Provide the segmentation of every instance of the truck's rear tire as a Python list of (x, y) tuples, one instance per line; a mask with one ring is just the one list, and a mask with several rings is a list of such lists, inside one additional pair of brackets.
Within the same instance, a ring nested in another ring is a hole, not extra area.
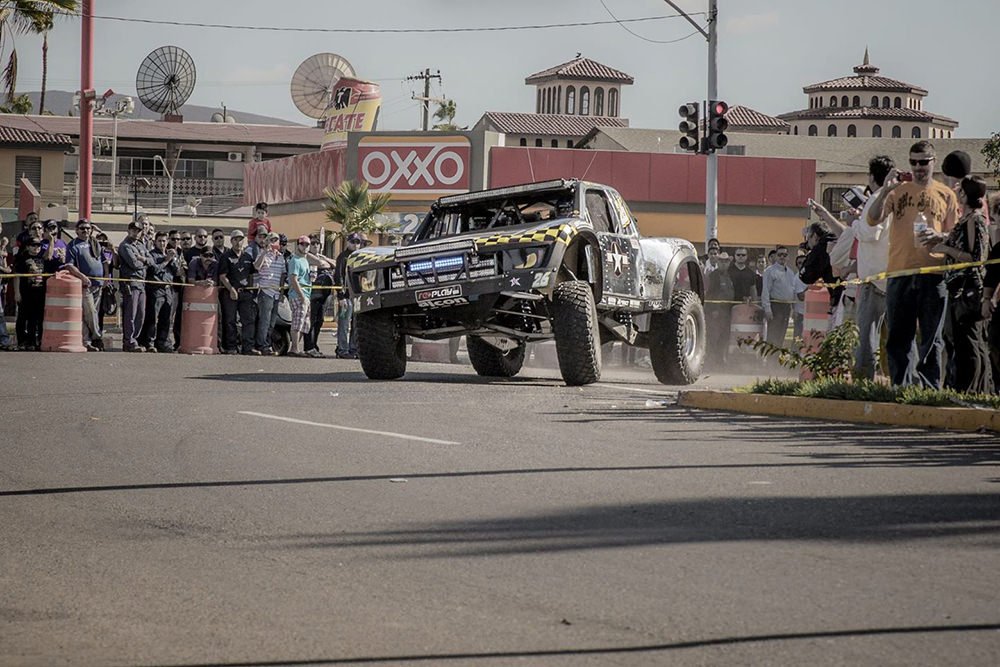
[(468, 336), (466, 344), (471, 364), (480, 376), (493, 377), (513, 377), (521, 370), (525, 358), (526, 346), (524, 342), (519, 342), (517, 347), (505, 352), (495, 347), (477, 336)]
[(704, 363), (706, 344), (706, 326), (703, 306), (697, 294), (688, 290), (681, 290), (672, 295), (670, 311), (652, 314), (649, 351), (652, 367), (657, 378), (662, 384), (685, 385), (695, 382), (700, 375)]
[(596, 307), (591, 287), (586, 281), (574, 280), (560, 283), (553, 292), (551, 304), (552, 323), (560, 372), (567, 385), (576, 386), (597, 382), (601, 375), (601, 349)]
[(369, 379), (387, 380), (398, 379), (404, 375), (406, 370), (406, 355), (405, 338), (399, 331), (391, 312), (377, 311), (369, 313), (359, 313), (355, 316), (358, 333), (358, 355), (363, 371)]

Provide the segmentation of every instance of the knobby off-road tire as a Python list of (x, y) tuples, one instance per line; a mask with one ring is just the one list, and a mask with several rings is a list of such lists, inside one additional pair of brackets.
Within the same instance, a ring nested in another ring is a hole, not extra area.
[(650, 352), (651, 363), (657, 379), (663, 384), (686, 385), (695, 382), (700, 375), (704, 363), (706, 346), (706, 326), (703, 306), (697, 294), (688, 290), (680, 290), (672, 296), (670, 311), (652, 314)]
[(467, 336), (467, 349), (472, 366), (480, 376), (493, 377), (513, 377), (520, 371), (524, 363), (526, 348), (525, 343), (519, 342), (517, 347), (506, 352), (496, 348), (477, 336)]
[(551, 303), (552, 323), (560, 372), (567, 385), (576, 386), (597, 382), (601, 375), (601, 350), (596, 308), (591, 287), (586, 281), (573, 280), (560, 283), (554, 290)]
[(405, 338), (400, 332), (390, 312), (375, 311), (370, 313), (359, 313), (356, 317), (356, 324), (358, 328), (358, 355), (363, 371), (369, 379), (385, 380), (398, 379), (406, 373), (406, 357)]

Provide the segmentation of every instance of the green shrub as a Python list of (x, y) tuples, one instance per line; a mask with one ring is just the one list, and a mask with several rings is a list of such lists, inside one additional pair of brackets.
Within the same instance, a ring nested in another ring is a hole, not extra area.
[(741, 339), (738, 345), (750, 347), (763, 358), (776, 357), (780, 365), (792, 369), (806, 368), (818, 379), (832, 378), (844, 379), (852, 376), (854, 364), (854, 352), (859, 343), (859, 332), (855, 322), (848, 320), (826, 333), (817, 349), (809, 351), (803, 338), (794, 338), (789, 348), (780, 347), (761, 339)]
[(763, 379), (737, 391), (750, 393), (871, 402), (885, 402), (912, 405), (943, 407), (968, 407), (1000, 409), (1000, 395), (966, 394), (947, 389), (941, 390), (918, 386), (893, 386), (868, 380), (847, 381), (828, 378), (802, 382), (794, 380)]

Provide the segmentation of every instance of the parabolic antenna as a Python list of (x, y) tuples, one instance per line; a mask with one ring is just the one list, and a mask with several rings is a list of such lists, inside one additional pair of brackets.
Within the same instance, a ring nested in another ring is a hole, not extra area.
[(152, 111), (164, 114), (175, 114), (188, 99), (193, 91), (196, 81), (196, 70), (193, 58), (184, 50), (175, 46), (162, 46), (151, 52), (144, 60), (138, 69), (136, 81), (137, 93), (143, 105)]
[(341, 77), (355, 77), (355, 72), (351, 64), (342, 56), (331, 53), (318, 53), (308, 58), (300, 64), (293, 75), (290, 86), (291, 98), (298, 109), (307, 116), (316, 119), (322, 118), (332, 98), (334, 86)]

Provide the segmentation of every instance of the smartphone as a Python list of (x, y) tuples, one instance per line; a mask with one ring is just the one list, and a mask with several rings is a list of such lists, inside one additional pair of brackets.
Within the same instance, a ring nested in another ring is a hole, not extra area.
[(898, 175), (898, 180), (901, 182), (913, 182), (913, 176), (912, 172), (900, 172)]
[(807, 202), (807, 206), (812, 207), (816, 206), (817, 202), (813, 199), (808, 197)]

